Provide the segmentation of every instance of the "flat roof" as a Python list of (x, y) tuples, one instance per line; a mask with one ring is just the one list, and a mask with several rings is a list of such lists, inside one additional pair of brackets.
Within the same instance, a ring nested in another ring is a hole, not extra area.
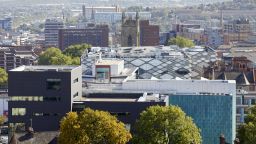
[(28, 66), (22, 65), (24, 66), (21, 66), (11, 70), (9, 71), (57, 71), (59, 72), (70, 71), (78, 67), (81, 67), (79, 66), (74, 66), (58, 65), (50, 65), (34, 66)]
[(110, 60), (103, 59), (105, 60), (100, 59), (102, 60), (98, 60), (96, 63), (96, 65), (117, 65), (123, 62), (124, 62), (124, 60), (112, 59), (114, 60), (108, 59)]
[(92, 98), (80, 97), (82, 98), (78, 98), (73, 101), (76, 102), (82, 102), (86, 101), (101, 102), (135, 102), (138, 100), (135, 98)]

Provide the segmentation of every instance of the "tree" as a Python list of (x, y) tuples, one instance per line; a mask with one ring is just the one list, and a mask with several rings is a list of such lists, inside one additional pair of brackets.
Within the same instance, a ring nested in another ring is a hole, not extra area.
[(69, 56), (63, 54), (60, 49), (56, 48), (48, 48), (47, 50), (42, 53), (39, 57), (38, 64), (41, 65), (80, 65), (80, 57), (79, 60), (76, 58), (72, 58)]
[(0, 85), (6, 85), (8, 80), (8, 75), (6, 71), (4, 69), (0, 68)]
[(75, 112), (71, 112), (69, 113), (61, 120), (60, 125), (60, 135), (58, 141), (59, 143), (64, 144), (74, 144), (72, 143), (79, 144), (126, 144), (131, 138), (131, 134), (125, 129), (125, 125), (121, 122), (117, 120), (117, 118), (111, 115), (107, 112), (89, 109), (89, 108), (84, 109), (79, 115)]
[(195, 46), (195, 45), (192, 40), (182, 37), (178, 36), (175, 38), (171, 38), (168, 43), (170, 45), (176, 45), (182, 48), (187, 47), (191, 47)]
[(6, 120), (6, 117), (2, 115), (0, 117), (0, 125), (3, 125)]
[(197, 127), (193, 122), (192, 118), (188, 117), (179, 107), (175, 106), (161, 107), (163, 106), (152, 106), (147, 109), (140, 114), (140, 119), (136, 122), (135, 127), (135, 132), (133, 136), (133, 143), (138, 144), (201, 144), (202, 140), (201, 139), (200, 131)]
[(246, 144), (255, 144), (256, 138), (256, 106), (253, 106), (253, 107), (249, 109), (249, 113), (245, 119), (245, 123), (240, 126), (239, 127), (238, 134), (238, 138), (239, 138), (241, 143)]
[(92, 47), (91, 46), (91, 45), (86, 44), (83, 44), (79, 45), (72, 45), (65, 49), (63, 53), (66, 55), (70, 56), (74, 58), (75, 57), (81, 57), (85, 50)]

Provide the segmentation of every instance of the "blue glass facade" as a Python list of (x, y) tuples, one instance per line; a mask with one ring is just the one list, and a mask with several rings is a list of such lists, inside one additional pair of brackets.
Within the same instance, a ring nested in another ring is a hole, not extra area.
[(182, 108), (185, 113), (189, 116), (193, 118), (196, 124), (201, 130), (201, 135), (203, 139), (203, 144), (218, 144), (219, 142), (219, 138), (220, 134), (224, 134), (227, 142), (231, 144), (233, 139), (234, 141), (235, 133), (235, 98), (236, 97), (227, 95), (223, 96), (211, 95), (171, 95), (169, 98), (171, 106), (172, 105), (176, 105)]

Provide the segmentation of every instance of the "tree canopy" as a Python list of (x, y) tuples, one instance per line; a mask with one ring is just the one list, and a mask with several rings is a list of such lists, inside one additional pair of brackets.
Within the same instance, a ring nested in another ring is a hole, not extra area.
[(182, 37), (178, 36), (175, 38), (171, 38), (168, 43), (170, 45), (176, 45), (180, 47), (181, 48), (187, 47), (191, 47), (195, 46), (195, 45), (192, 40)]
[(132, 137), (130, 133), (126, 130), (125, 126), (122, 122), (118, 121), (116, 117), (112, 116), (110, 113), (102, 111), (94, 110), (87, 108), (86, 107), (79, 115), (75, 112), (70, 112), (61, 120), (60, 125), (60, 135), (58, 139), (58, 143), (65, 144), (126, 144), (131, 138)]
[(45, 51), (39, 56), (38, 64), (41, 65), (79, 65), (80, 63), (80, 58), (79, 61), (75, 57), (74, 59), (69, 56), (63, 54), (60, 49), (52, 47), (53, 48), (49, 48)]
[(0, 85), (6, 85), (8, 80), (8, 75), (6, 71), (4, 69), (0, 68)]
[(240, 140), (241, 143), (246, 144), (255, 144), (256, 140), (256, 106), (253, 106), (253, 107), (249, 109), (249, 113), (246, 117), (245, 119), (245, 123), (240, 126), (238, 132), (238, 136)]
[(202, 140), (201, 139), (200, 131), (197, 127), (193, 122), (192, 118), (188, 117), (179, 107), (175, 106), (161, 107), (163, 106), (152, 106), (147, 109), (140, 114), (140, 117), (135, 126), (135, 133), (133, 136), (133, 143), (136, 144), (193, 144), (201, 144)]
[(72, 58), (77, 57), (81, 57), (85, 50), (91, 47), (91, 45), (86, 44), (83, 44), (79, 45), (72, 45), (65, 49), (63, 53), (64, 54), (68, 56), (71, 56)]
[(6, 122), (6, 117), (2, 115), (0, 117), (0, 125), (4, 124), (5, 120)]

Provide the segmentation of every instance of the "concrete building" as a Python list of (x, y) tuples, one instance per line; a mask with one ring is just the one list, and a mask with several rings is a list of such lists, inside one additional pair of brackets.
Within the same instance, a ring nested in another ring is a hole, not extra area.
[(20, 66), (23, 65), (33, 65), (36, 60), (38, 56), (34, 53), (31, 46), (0, 46), (0, 67), (8, 71), (15, 68)]
[(109, 29), (107, 25), (94, 25), (90, 26), (85, 27), (87, 28), (81, 29), (60, 29), (59, 31), (59, 35), (58, 42), (59, 40), (59, 45), (58, 45), (61, 50), (63, 50), (69, 46), (72, 45), (77, 44), (81, 44), (85, 43), (89, 44), (93, 46), (106, 47), (108, 47), (108, 42), (109, 42), (108, 38), (109, 34)]
[(58, 45), (58, 35), (59, 29), (63, 29), (64, 28), (64, 24), (62, 20), (60, 19), (47, 19), (45, 22), (45, 45), (46, 47), (50, 47), (54, 46), (57, 47)]
[(5, 19), (0, 19), (0, 29), (2, 29), (6, 31), (11, 31), (12, 29), (12, 18), (3, 18)]
[[(123, 95), (125, 99), (127, 96), (131, 97), (138, 94), (144, 94), (142, 95), (152, 94), (151, 99), (153, 100), (165, 98), (164, 96), (169, 96), (169, 105), (175, 105), (180, 106), (185, 113), (193, 118), (196, 125), (201, 129), (201, 133), (203, 140), (203, 144), (215, 144), (219, 142), (219, 135), (224, 134), (228, 143), (232, 143), (235, 138), (236, 124), (236, 85), (235, 81), (215, 80), (214, 81), (203, 79), (205, 80), (182, 80), (158, 79), (154, 78), (148, 79), (136, 79), (137, 69), (135, 68), (130, 70), (122, 67), (123, 61), (114, 59), (102, 59), (95, 62), (94, 73), (83, 77), (85, 85), (83, 92), (87, 100), (82, 104), (89, 107), (95, 107), (98, 109), (104, 109), (111, 106), (116, 107), (110, 109), (115, 112), (120, 112), (120, 116), (126, 114), (128, 107), (125, 102), (122, 107), (121, 104), (113, 104), (113, 102), (106, 103), (96, 101), (108, 101), (104, 97), (115, 97), (115, 95)], [(137, 106), (133, 106), (130, 102), (130, 106), (138, 110), (142, 110)], [(144, 102), (139, 104), (143, 107), (148, 104)], [(119, 77), (115, 73), (119, 71)], [(130, 117), (136, 117), (136, 111), (134, 115)], [(114, 73), (110, 75), (113, 69)], [(105, 79), (107, 75), (107, 81), (101, 78)], [(139, 99), (145, 99), (144, 96)], [(131, 124), (131, 129), (134, 127)]]
[(81, 67), (69, 66), (22, 66), (9, 71), (8, 87), (9, 91), (8, 93), (10, 100), (8, 106), (9, 114), (8, 118), (10, 126), (20, 130), (24, 130), (30, 126), (36, 131), (55, 131), (59, 130), (59, 122), (64, 115), (68, 112), (72, 110), (72, 105), (73, 99), (77, 97), (81, 97), (82, 93), (82, 81), (81, 77), (82, 71)]

